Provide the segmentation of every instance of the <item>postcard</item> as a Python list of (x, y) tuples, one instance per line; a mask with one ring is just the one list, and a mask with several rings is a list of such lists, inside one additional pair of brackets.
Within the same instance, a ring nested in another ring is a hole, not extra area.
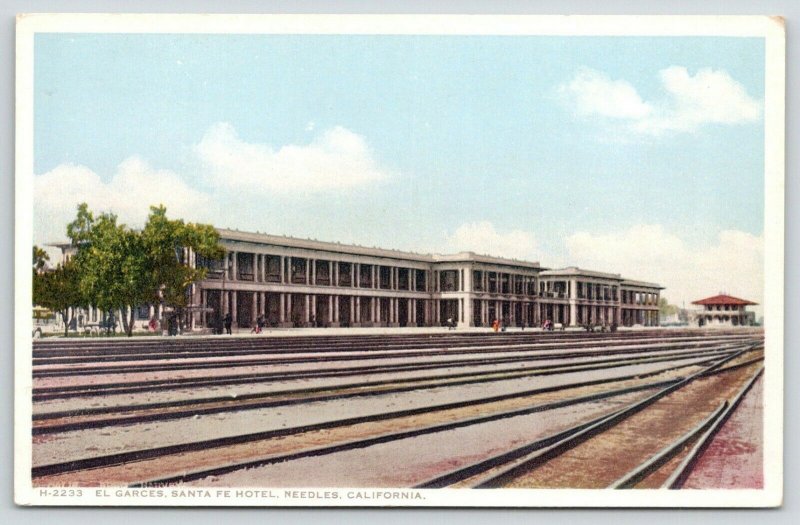
[(762, 16), (151, 15), (31, 14), (17, 17), (16, 97), (15, 500), (20, 505), (436, 507), (768, 507), (782, 504), (784, 127), (785, 34), (782, 18)]

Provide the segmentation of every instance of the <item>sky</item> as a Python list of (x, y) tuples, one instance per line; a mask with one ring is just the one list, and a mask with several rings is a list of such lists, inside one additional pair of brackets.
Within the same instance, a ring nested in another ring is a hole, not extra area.
[(213, 35), (39, 33), (34, 42), (34, 244), (65, 240), (65, 226), (83, 200), (96, 211), (112, 211), (131, 227), (143, 224), (150, 205), (164, 203), (170, 216), (243, 230), (429, 253), (451, 253), (464, 250), (536, 261), (549, 268), (577, 266), (663, 284), (665, 297), (678, 306), (722, 291), (763, 303), (764, 155), (764, 40), (759, 38), (676, 37)]

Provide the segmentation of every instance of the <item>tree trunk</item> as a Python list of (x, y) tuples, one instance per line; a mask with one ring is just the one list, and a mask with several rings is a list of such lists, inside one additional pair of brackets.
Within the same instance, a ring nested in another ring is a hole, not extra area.
[(126, 330), (128, 337), (131, 337), (134, 326), (134, 308), (130, 307), (128, 311), (125, 313), (126, 323), (127, 325)]
[(61, 310), (60, 313), (64, 322), (65, 329), (65, 333), (64, 334), (65, 338), (68, 337), (69, 324), (68, 315), (68, 310)]
[(128, 307), (120, 307), (120, 313), (122, 321), (122, 325), (124, 332), (125, 330), (126, 335), (130, 336), (129, 324), (128, 315)]

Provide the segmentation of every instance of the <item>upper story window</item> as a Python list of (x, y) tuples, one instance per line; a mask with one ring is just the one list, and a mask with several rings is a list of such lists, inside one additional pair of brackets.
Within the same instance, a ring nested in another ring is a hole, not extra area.
[(196, 260), (196, 268), (204, 268), (207, 270), (206, 275), (206, 279), (222, 279), (225, 262), (224, 258), (218, 260), (208, 259), (197, 253)]
[(236, 254), (237, 274), (237, 280), (253, 281), (255, 279), (254, 264), (254, 254), (245, 252), (239, 252)]
[(360, 264), (359, 281), (359, 286), (365, 288), (370, 288), (373, 286), (372, 277), (372, 265)]
[(281, 257), (277, 256), (268, 255), (266, 258), (266, 282), (281, 282)]
[(340, 262), (338, 263), (338, 286), (352, 286), (353, 268), (352, 263)]
[(445, 270), (440, 273), (440, 290), (444, 292), (450, 292), (459, 290), (459, 272), (455, 270)]
[(303, 258), (297, 258), (291, 257), (290, 274), (290, 282), (294, 284), (307, 284), (306, 275), (307, 264), (307, 260)]
[(393, 269), (391, 267), (383, 266), (379, 266), (379, 288), (384, 289), (391, 289), (391, 274)]
[(416, 291), (426, 291), (426, 274), (424, 270), (414, 270), (415, 276), (415, 287)]
[(488, 272), (488, 291), (491, 293), (498, 293), (498, 274), (495, 272)]
[(521, 295), (523, 294), (523, 277), (519, 275), (515, 275), (513, 276), (514, 288), (514, 294)]
[(479, 292), (484, 291), (484, 287), (483, 278), (484, 273), (482, 271), (474, 270), (472, 273), (472, 287), (473, 291)]
[(399, 290), (411, 290), (411, 278), (410, 274), (413, 270), (406, 268), (399, 268), (397, 271), (397, 278), (398, 280), (396, 288)]
[(317, 260), (314, 262), (315, 268), (315, 280), (314, 284), (327, 286), (331, 285), (331, 279), (330, 270), (331, 266), (329, 261), (321, 260)]

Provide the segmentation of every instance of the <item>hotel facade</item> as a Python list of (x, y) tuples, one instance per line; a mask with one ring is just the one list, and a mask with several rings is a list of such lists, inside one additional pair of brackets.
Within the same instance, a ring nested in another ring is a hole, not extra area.
[(227, 251), (223, 261), (204, 260), (189, 252), (184, 254), (187, 263), (208, 270), (206, 279), (191, 286), (190, 324), (192, 329), (217, 327), (222, 317), (230, 312), (234, 327), (250, 328), (262, 315), (268, 327), (393, 327), (442, 326), (450, 320), (458, 326), (491, 326), (495, 318), (509, 326), (540, 326), (546, 320), (566, 326), (579, 326), (587, 324), (658, 326), (658, 296), (663, 288), (657, 284), (625, 279), (617, 274), (589, 271), (573, 267), (558, 270), (544, 269), (537, 263), (464, 252), (450, 255), (423, 254), (220, 229), (221, 243)]

